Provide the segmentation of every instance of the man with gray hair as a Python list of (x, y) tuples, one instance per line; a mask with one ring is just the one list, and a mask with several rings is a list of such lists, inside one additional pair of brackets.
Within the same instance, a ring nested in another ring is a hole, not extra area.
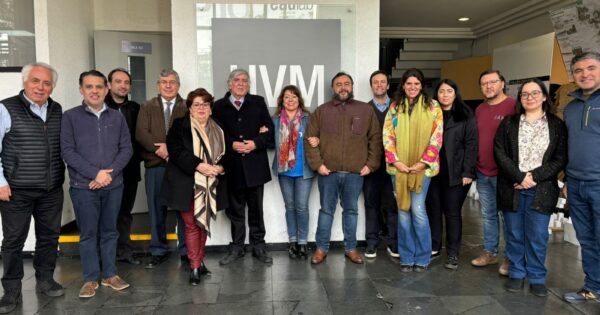
[[(145, 186), (148, 206), (151, 222), (151, 232), (150, 251), (153, 258), (146, 264), (146, 268), (154, 268), (168, 259), (169, 251), (166, 236), (166, 225), (167, 207), (160, 202), (160, 190), (163, 180), (169, 155), (166, 144), (166, 136), (174, 119), (185, 116), (188, 111), (184, 99), (178, 94), (180, 86), (180, 80), (177, 72), (170, 69), (163, 69), (157, 82), (157, 87), (159, 91), (159, 95), (145, 102), (141, 107), (138, 115), (136, 127), (136, 139), (141, 147), (140, 154), (145, 166)], [(184, 223), (177, 210), (178, 251), (182, 261), (187, 263), (187, 253), (185, 245)]]
[[(263, 217), (263, 185), (271, 179), (266, 148), (268, 143), (273, 142), (273, 124), (263, 97), (249, 94), (250, 84), (248, 71), (240, 69), (231, 71), (228, 80), (228, 91), (223, 98), (215, 102), (213, 110), (213, 118), (220, 122), (226, 135), (226, 160), (224, 165), (227, 176), (229, 192), (229, 207), (225, 211), (231, 222), (232, 241), (227, 255), (219, 261), (222, 266), (244, 256), (244, 245), (246, 234), (246, 219), (245, 208), (248, 207), (249, 240), (253, 250), (253, 256), (263, 263), (271, 263), (272, 259), (266, 249), (264, 238), (265, 234), (265, 229)], [(263, 126), (267, 128), (267, 132), (260, 132)]]
[(50, 65), (40, 62), (26, 65), (22, 70), (23, 88), (18, 95), (0, 101), (0, 209), (3, 233), (2, 248), (3, 272), (2, 283), (4, 290), (4, 295), (0, 301), (0, 313), (10, 313), (21, 301), (21, 281), (24, 276), (22, 250), (28, 235), (32, 215), (35, 220), (35, 231), (36, 243), (33, 263), (36, 280), (36, 291), (52, 297), (63, 296), (64, 288), (53, 279), (53, 275), (56, 263), (58, 241), (61, 225), (63, 198), (64, 165), (60, 153), (60, 130), (62, 115), (61, 105), (49, 98), (58, 80), (57, 73)]
[(564, 118), (568, 131), (568, 163), (566, 167), (566, 186), (571, 217), (578, 241), (581, 247), (581, 264), (585, 274), (584, 285), (579, 291), (566, 293), (564, 297), (567, 302), (576, 303), (591, 301), (600, 302), (600, 154), (600, 54), (596, 52), (586, 52), (573, 58), (571, 62), (571, 71), (578, 89), (568, 95), (574, 98), (566, 107), (564, 111)]

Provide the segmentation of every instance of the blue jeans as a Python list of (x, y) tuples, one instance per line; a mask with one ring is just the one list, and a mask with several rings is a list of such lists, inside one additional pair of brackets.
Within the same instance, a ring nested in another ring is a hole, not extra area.
[(582, 265), (585, 275), (584, 288), (597, 294), (600, 294), (600, 180), (596, 181), (579, 181), (568, 177), (567, 185), (568, 191), (568, 200), (571, 212), (571, 217), (576, 233), (576, 235), (581, 247)]
[(547, 245), (549, 236), (548, 229), (550, 215), (531, 208), (535, 195), (536, 188), (529, 189), (520, 191), (519, 202), (519, 206), (516, 212), (509, 210), (504, 210), (504, 217), (506, 228), (506, 248), (505, 253), (510, 262), (509, 271), (510, 278), (521, 279), (527, 278), (530, 284), (544, 284), (546, 275), (545, 261), (547, 250)]
[[(161, 256), (167, 254), (169, 251), (166, 235), (167, 235), (166, 227), (167, 207), (160, 202), (160, 192), (166, 169), (165, 167), (152, 167), (145, 170), (145, 186), (148, 206), (151, 222), (151, 230), (150, 251), (153, 256)], [(178, 211), (176, 210), (178, 246), (179, 255), (183, 256), (187, 254), (185, 243), (185, 224)]]
[(331, 234), (331, 229), (339, 197), (341, 205), (343, 209), (342, 216), (342, 220), (345, 250), (350, 251), (356, 249), (356, 235), (358, 211), (358, 198), (362, 189), (363, 181), (363, 177), (356, 173), (337, 172), (333, 172), (326, 176), (318, 175), (318, 184), (320, 195), (321, 208), (319, 212), (318, 223), (316, 234), (316, 246), (320, 249), (328, 253)]
[(496, 200), (496, 196), (497, 178), (494, 176), (486, 176), (477, 171), (476, 188), (479, 195), (479, 199), (481, 208), (483, 223), (484, 250), (491, 252), (495, 257), (498, 253), (500, 229), (503, 225), (502, 213), (497, 209)]
[(279, 184), (283, 197), (286, 211), (285, 213), (289, 242), (298, 242), (298, 244), (307, 244), (309, 215), (308, 209), (309, 197), (312, 185), (312, 178), (305, 179), (301, 176), (299, 177), (279, 176)]
[[(431, 178), (424, 175), (422, 185), (422, 189), (420, 193), (412, 192), (410, 194), (411, 204), (409, 209), (399, 209), (398, 216), (398, 247), (401, 265), (415, 265), (427, 267), (430, 262), (432, 243), (430, 228), (425, 203), (425, 202)], [(395, 188), (395, 177), (392, 178)]]
[[(104, 278), (108, 278), (118, 274), (115, 263), (116, 259), (117, 242), (119, 234), (117, 230), (117, 219), (120, 207), (123, 190), (123, 184), (112, 189), (106, 190), (93, 190), (70, 188), (70, 194), (72, 201), (77, 223), (80, 233), (80, 241), (79, 243), (80, 255), (83, 268), (83, 276), (84, 282), (93, 281), (98, 281), (101, 275)], [(97, 248), (98, 240), (98, 234), (100, 234), (100, 252), (102, 263), (102, 270), (100, 270), (100, 265)]]

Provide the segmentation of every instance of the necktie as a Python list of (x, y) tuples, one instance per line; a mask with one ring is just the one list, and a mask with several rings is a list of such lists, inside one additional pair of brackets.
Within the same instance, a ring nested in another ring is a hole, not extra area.
[(164, 111), (165, 129), (165, 131), (168, 131), (169, 127), (170, 118), (171, 114), (170, 107), (172, 103), (173, 102), (168, 102), (165, 104)]
[(235, 106), (239, 109), (240, 108), (242, 103), (238, 100), (237, 100), (235, 101), (234, 102)]

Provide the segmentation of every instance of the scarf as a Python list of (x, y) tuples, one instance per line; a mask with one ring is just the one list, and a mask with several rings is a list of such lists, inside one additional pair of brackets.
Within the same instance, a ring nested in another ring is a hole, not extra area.
[(288, 171), (295, 168), (297, 159), (297, 148), (299, 133), (299, 129), (301, 125), (302, 115), (302, 111), (298, 109), (294, 117), (289, 121), (286, 109), (282, 109), (280, 116), (280, 123), (278, 132), (279, 140), (278, 148), (276, 148), (278, 153), (278, 172), (281, 173)]
[[(193, 148), (194, 154), (204, 162), (215, 166), (223, 157), (225, 150), (224, 134), (222, 130), (215, 121), (209, 118), (205, 128), (202, 128), (200, 124), (194, 118), (190, 117), (192, 129)], [(206, 177), (201, 173), (196, 171), (194, 174), (194, 193), (193, 208), (196, 224), (210, 235), (210, 218), (216, 219), (217, 206), (216, 203), (216, 190), (219, 180), (215, 177)]]
[[(393, 119), (393, 124), (396, 137), (396, 152), (400, 161), (410, 167), (421, 160), (422, 155), (429, 144), (432, 133), (433, 122), (432, 115), (428, 109), (430, 107), (424, 105), (424, 99), (421, 94), (415, 104), (410, 115), (409, 112), (409, 105), (406, 99), (404, 105), (406, 109), (403, 113), (400, 110), (401, 106), (394, 106), (390, 108)], [(412, 173), (409, 174), (398, 172), (395, 177), (396, 184), (397, 204), (398, 208), (405, 211), (409, 211), (411, 203), (410, 194), (412, 192), (421, 193), (424, 171), (416, 174)]]

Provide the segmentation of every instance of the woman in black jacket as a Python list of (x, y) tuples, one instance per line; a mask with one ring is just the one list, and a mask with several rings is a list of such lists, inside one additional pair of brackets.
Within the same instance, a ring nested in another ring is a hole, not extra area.
[(190, 114), (175, 120), (167, 136), (167, 146), (169, 157), (165, 177), (161, 191), (162, 197), (168, 207), (180, 211), (185, 224), (185, 236), (191, 270), (190, 285), (198, 285), (201, 280), (200, 275), (210, 274), (203, 262), (206, 239), (210, 234), (210, 221), (216, 217), (216, 211), (227, 207), (227, 196), (225, 179), (222, 175), (224, 170), (221, 164), (225, 151), (225, 139), (222, 129), (210, 116), (214, 98), (205, 89), (199, 88), (189, 93), (186, 102)]
[(506, 227), (506, 254), (510, 262), (509, 279), (504, 286), (509, 292), (516, 292), (522, 289), (526, 277), (530, 285), (530, 292), (537, 296), (547, 296), (547, 290), (545, 284), (546, 269), (544, 265), (547, 248), (549, 220), (557, 201), (559, 193), (557, 177), (567, 160), (567, 132), (564, 123), (550, 112), (552, 108), (551, 101), (544, 83), (538, 79), (528, 79), (518, 89), (517, 114), (504, 119), (497, 130), (494, 142), (494, 156), (498, 166), (497, 187), (497, 207), (503, 211)]
[(431, 229), (432, 243), (432, 258), (439, 257), (442, 245), (442, 233), (443, 227), (442, 214), (445, 218), (447, 260), (444, 267), (454, 270), (458, 268), (458, 258), (462, 232), (461, 208), (474, 178), (477, 153), (477, 132), (473, 112), (463, 102), (459, 89), (455, 82), (449, 79), (443, 79), (437, 86), (435, 90), (436, 99), (442, 108), (444, 121), (443, 144), (439, 155), (440, 159), (440, 171), (438, 175), (432, 178), (426, 201), (426, 207)]

